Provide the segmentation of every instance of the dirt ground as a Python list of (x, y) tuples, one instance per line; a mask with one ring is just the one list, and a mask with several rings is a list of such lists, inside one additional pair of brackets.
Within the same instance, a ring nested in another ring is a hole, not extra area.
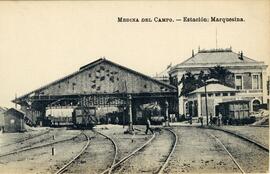
[(136, 149), (144, 144), (147, 140), (151, 138), (151, 135), (145, 135), (144, 130), (140, 128), (142, 127), (135, 126), (135, 128), (138, 128), (142, 130), (143, 131), (139, 131), (135, 129), (134, 133), (136, 133), (134, 135), (126, 134), (124, 134), (124, 132), (127, 128), (128, 127), (123, 128), (122, 126), (108, 125), (109, 126), (102, 127), (98, 127), (97, 130), (98, 131), (103, 133), (112, 138), (116, 143), (118, 147), (118, 155), (116, 161), (117, 162), (129, 154)]
[(114, 148), (111, 142), (110, 141), (99, 134), (95, 133), (91, 131), (86, 131), (88, 132), (84, 132), (91, 138), (89, 147), (87, 149), (72, 165), (67, 168), (69, 169), (65, 172), (68, 173), (86, 173), (90, 174), (101, 173), (109, 167), (111, 166), (113, 160), (114, 154)]
[(35, 131), (31, 131), (22, 133), (0, 133), (0, 147), (8, 146), (8, 145), (21, 141), (27, 140), (32, 138), (38, 136), (45, 134), (47, 131), (48, 133), (49, 128), (38, 128), (40, 129), (35, 129)]
[(112, 142), (107, 139), (103, 136), (95, 132), (96, 131), (100, 132), (107, 135), (114, 140), (118, 147), (118, 153), (117, 157), (116, 162), (120, 160), (127, 155), (131, 153), (136, 149), (144, 144), (152, 135), (145, 135), (144, 132), (136, 130), (134, 135), (124, 134), (124, 132), (128, 127), (123, 128), (122, 126), (116, 125), (101, 125), (96, 127), (94, 132), (93, 131), (85, 131), (86, 134), (91, 137), (89, 146), (86, 150), (72, 165), (68, 167), (66, 173), (101, 173), (112, 165), (113, 160), (115, 151)]
[[(220, 140), (231, 153), (245, 172), (266, 172), (269, 166), (268, 153), (260, 149), (256, 146), (241, 139), (221, 131), (200, 128), (195, 126), (176, 126), (171, 128), (178, 134), (178, 142), (175, 150), (164, 172), (165, 173), (240, 173), (240, 171), (222, 146), (209, 134), (212, 134), (219, 138)], [(0, 154), (4, 154), (15, 150), (28, 148), (66, 139), (70, 140), (52, 145), (11, 155), (0, 157), (0, 173), (10, 173), (14, 174), (29, 173), (35, 173), (42, 174), (55, 172), (79, 153), (86, 144), (86, 137), (78, 130), (68, 130), (64, 128), (52, 128), (48, 134), (42, 134), (44, 130), (15, 134), (0, 136), (0, 140), (2, 143)], [(114, 171), (116, 173), (156, 173), (161, 166), (169, 153), (173, 141), (171, 133), (160, 129), (156, 129), (156, 137), (153, 141), (137, 154), (133, 156), (125, 163)], [(115, 152), (112, 142), (100, 135), (90, 130), (85, 132), (90, 138), (90, 144), (86, 150), (68, 169), (65, 173), (100, 173), (111, 166)], [(150, 139), (153, 135), (145, 135), (145, 126), (135, 126), (135, 134), (124, 134), (125, 128), (119, 125), (98, 125), (95, 130), (103, 133), (112, 138), (118, 146), (118, 153), (116, 162), (120, 160), (131, 153)], [(224, 127), (227, 129), (238, 131), (257, 140), (266, 141), (268, 133), (268, 128), (260, 127), (235, 126), (233, 127)], [(52, 157), (52, 147), (55, 147), (55, 155)], [(26, 141), (18, 143), (21, 139)], [(55, 140), (51, 139), (54, 135)], [(78, 135), (80, 135), (76, 138), (72, 138)], [(31, 136), (37, 136), (32, 139)]]
[(269, 153), (260, 149), (260, 148), (254, 145), (239, 138), (230, 135), (230, 134), (222, 132), (218, 132), (213, 130), (207, 130), (207, 132), (209, 132), (218, 137), (228, 150), (233, 156), (243, 169), (245, 172), (250, 173), (265, 173), (268, 171), (269, 165)]
[[(10, 173), (14, 174), (29, 173), (52, 173), (56, 171), (66, 163), (78, 153), (83, 147), (87, 143), (85, 142), (86, 138), (82, 135), (78, 136), (80, 137), (62, 143), (54, 144), (53, 146), (48, 146), (27, 151), (3, 157), (0, 158), (0, 169), (1, 173)], [(54, 147), (55, 151), (55, 155), (52, 157), (52, 147)], [(65, 136), (74, 136), (68, 132)]]
[(240, 171), (238, 169), (230, 158), (220, 145), (216, 143), (214, 139), (209, 137), (209, 135), (205, 133), (205, 130), (194, 127), (178, 127), (173, 129), (177, 133), (178, 137), (178, 143), (174, 152), (168, 165), (165, 169), (164, 173), (183, 173), (187, 172), (192, 173), (235, 173)]
[(114, 172), (117, 173), (157, 173), (160, 168), (165, 161), (170, 151), (171, 147), (173, 143), (173, 138), (172, 134), (168, 131), (162, 130), (160, 132), (156, 132), (156, 136), (154, 140), (142, 150), (137, 154), (132, 157), (131, 159), (126, 162)]
[(269, 127), (263, 127), (245, 126), (222, 126), (221, 128), (229, 130), (245, 136), (250, 138), (268, 147), (269, 145)]
[[(64, 128), (61, 128), (57, 129), (52, 129), (48, 132), (39, 134), (41, 136), (33, 136), (32, 134), (28, 133), (27, 132), (27, 136), (31, 134), (32, 138), (29, 138), (24, 141), (19, 140), (15, 141), (12, 140), (14, 139), (10, 139), (13, 141), (5, 141), (10, 145), (4, 146), (2, 146), (1, 149), (0, 156), (7, 153), (14, 151), (20, 150), (28, 148), (42, 145), (54, 142), (63, 140), (74, 137), (79, 134), (80, 134), (80, 131), (76, 130), (67, 130)], [(25, 134), (18, 134), (15, 136), (20, 136)], [(34, 130), (34, 135), (36, 135), (35, 131)], [(15, 138), (18, 139), (20, 138)], [(54, 140), (53, 138), (54, 136)]]

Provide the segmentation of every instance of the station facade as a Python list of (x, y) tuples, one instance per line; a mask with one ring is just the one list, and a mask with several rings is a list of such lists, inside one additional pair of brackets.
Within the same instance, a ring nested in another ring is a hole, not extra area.
[[(260, 61), (256, 61), (252, 59), (247, 57), (242, 53), (237, 53), (233, 52), (231, 48), (227, 49), (198, 50), (196, 54), (192, 53), (192, 56), (183, 62), (172, 67), (169, 71), (169, 75), (174, 79), (178, 79), (179, 110), (179, 114), (184, 115), (190, 114), (191, 107), (196, 107), (194, 115), (196, 116), (200, 115), (205, 116), (206, 112), (203, 108), (204, 103), (205, 99), (205, 95), (209, 96), (208, 98), (210, 107), (208, 111), (208, 115), (211, 113), (216, 116), (217, 112), (217, 105), (222, 102), (226, 102), (236, 100), (242, 100), (249, 101), (249, 111), (252, 112), (257, 110), (259, 105), (263, 104), (267, 104), (267, 71), (266, 73), (267, 66), (264, 62)], [(216, 66), (220, 66), (225, 68), (229, 70), (232, 74), (232, 78), (228, 79), (230, 84), (232, 84), (232, 88), (225, 86), (220, 86), (210, 87), (210, 88), (206, 95), (203, 89), (198, 89), (192, 92), (189, 96), (185, 97), (180, 95), (181, 90), (183, 86), (179, 81), (185, 73), (190, 72), (198, 76), (201, 71), (207, 72), (209, 68), (212, 68)], [(192, 106), (188, 105), (192, 102)], [(198, 104), (200, 105), (198, 109)]]

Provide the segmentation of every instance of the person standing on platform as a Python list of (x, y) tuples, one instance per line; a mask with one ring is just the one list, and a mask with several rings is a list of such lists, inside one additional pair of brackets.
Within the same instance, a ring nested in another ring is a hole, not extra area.
[(213, 117), (211, 112), (210, 114), (210, 123), (211, 127), (213, 123)]
[(153, 130), (151, 128), (151, 122), (149, 117), (146, 117), (146, 129), (145, 134), (149, 133), (148, 132), (149, 129), (153, 135)]
[(118, 115), (115, 119), (115, 124), (119, 124), (119, 120)]
[(203, 119), (202, 114), (201, 117), (200, 115), (198, 119), (201, 124), (202, 127), (203, 125)]
[(218, 118), (218, 126), (222, 125), (221, 124), (222, 119), (222, 115), (223, 114), (219, 113)]

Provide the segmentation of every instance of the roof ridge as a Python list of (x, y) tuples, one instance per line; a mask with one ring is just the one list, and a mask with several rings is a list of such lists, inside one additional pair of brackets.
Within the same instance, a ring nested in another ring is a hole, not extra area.
[(107, 62), (114, 65), (119, 67), (128, 71), (130, 71), (136, 74), (144, 77), (157, 83), (167, 86), (167, 87), (176, 89), (176, 87), (172, 85), (167, 84), (161, 81), (155, 79), (151, 77), (134, 70), (131, 69), (121, 65), (108, 60), (104, 58), (100, 58), (100, 59), (94, 61), (81, 67), (80, 68), (79, 70), (72, 73), (50, 83), (49, 83), (27, 93), (26, 94), (16, 98), (16, 99), (15, 99), (11, 101), (13, 102), (17, 99), (24, 98), (25, 97), (33, 93), (41, 90), (49, 86), (57, 83), (61, 81), (76, 75), (79, 73), (89, 69), (90, 68), (99, 64), (103, 62)]
[[(201, 64), (202, 59), (202, 58), (208, 58), (208, 56), (207, 55), (214, 54), (224, 53), (229, 54), (231, 53), (239, 57), (239, 53), (237, 53), (230, 49), (219, 49), (217, 50), (201, 50), (195, 54), (196, 55), (190, 57), (182, 62), (178, 64), (171, 68), (174, 68), (182, 65), (189, 64), (193, 64), (191, 63), (197, 64)], [(259, 63), (259, 61), (255, 60), (244, 55), (243, 54), (244, 60), (243, 58), (242, 62), (249, 63)], [(232, 61), (230, 62), (237, 62), (236, 57), (232, 56)], [(197, 58), (199, 60), (200, 60), (201, 63), (196, 63)], [(218, 62), (221, 63), (230, 63), (228, 62)], [(206, 54), (206, 55), (206, 57), (205, 57), (201, 54)], [(219, 63), (214, 61), (213, 63)], [(199, 56), (199, 58), (199, 59), (196, 57)], [(210, 63), (212, 62), (208, 62), (206, 63)], [(201, 56), (200, 56), (198, 55), (202, 55)]]

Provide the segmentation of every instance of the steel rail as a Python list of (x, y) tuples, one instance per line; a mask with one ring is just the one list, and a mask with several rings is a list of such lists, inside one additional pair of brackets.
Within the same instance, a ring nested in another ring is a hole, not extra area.
[(116, 162), (116, 160), (118, 153), (118, 149), (117, 145), (113, 139), (106, 135), (98, 131), (96, 131), (97, 133), (103, 136), (107, 139), (111, 141), (114, 147), (114, 152), (115, 150), (114, 157), (114, 158), (110, 168), (108, 169), (110, 170), (105, 170), (100, 174), (104, 174), (108, 172), (108, 174), (111, 174), (112, 169)]
[(215, 136), (213, 134), (209, 133), (210, 135), (211, 136), (221, 145), (228, 154), (232, 160), (236, 165), (241, 172), (242, 173), (244, 174), (245, 172), (244, 171), (240, 165), (232, 155), (221, 141)]
[(173, 131), (170, 129), (164, 129), (167, 130), (173, 134), (174, 136), (174, 144), (173, 142), (172, 147), (169, 153), (169, 154), (166, 159), (164, 163), (160, 169), (159, 168), (158, 174), (162, 174), (166, 166), (167, 166), (170, 159), (175, 150), (177, 144), (178, 138), (177, 134)]
[(146, 147), (151, 141), (152, 143), (152, 141), (156, 136), (155, 132), (152, 137), (146, 142), (141, 146), (136, 149), (128, 155), (123, 158), (115, 164), (110, 168), (106, 169), (104, 172), (104, 173), (109, 172), (109, 170), (113, 171), (114, 169), (122, 164), (128, 160), (128, 159), (139, 151)]
[(90, 143), (90, 139), (89, 136), (88, 136), (83, 132), (81, 133), (87, 138), (87, 142), (86, 144), (79, 153), (66, 164), (56, 172), (54, 173), (56, 174), (60, 174), (64, 173), (68, 166), (69, 166), (77, 159), (83, 154), (88, 147)]
[(47, 130), (45, 131), (40, 133), (32, 136), (27, 137), (23, 139), (16, 141), (12, 143), (4, 144), (0, 146), (1, 148), (4, 147), (12, 145), (21, 143), (25, 141), (33, 139), (37, 137), (39, 137), (43, 135), (47, 134), (52, 130)]
[(210, 129), (222, 131), (226, 133), (228, 133), (242, 139), (251, 143), (257, 146), (267, 152), (269, 152), (269, 148), (264, 145), (249, 138), (243, 135), (241, 135), (232, 131), (223, 129), (222, 128), (212, 127), (207, 128)]
[(14, 151), (1, 155), (0, 154), (0, 158), (3, 157), (19, 153), (27, 151), (36, 149), (45, 147), (50, 146), (54, 144), (56, 144), (72, 140), (80, 135), (79, 133), (78, 135), (74, 136), (71, 138), (66, 139), (58, 141), (57, 141), (50, 143), (45, 144), (32, 147), (26, 148), (20, 150)]

